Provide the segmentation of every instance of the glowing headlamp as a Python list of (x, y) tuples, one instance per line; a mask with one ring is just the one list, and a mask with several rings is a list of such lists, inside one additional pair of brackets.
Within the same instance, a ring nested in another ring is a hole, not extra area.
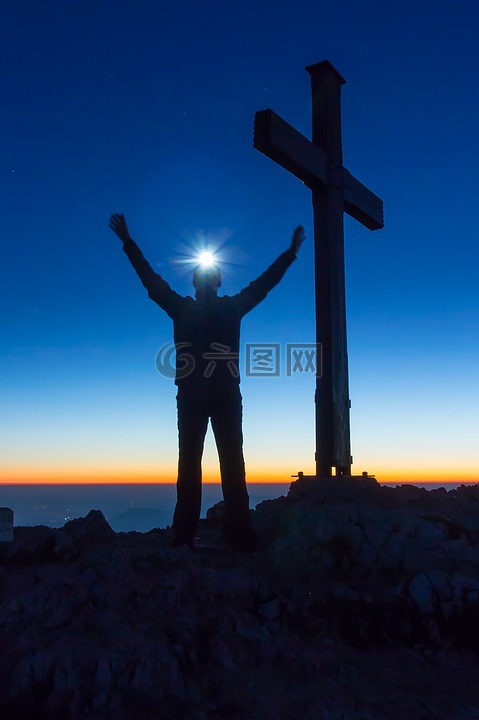
[(197, 258), (199, 265), (203, 268), (211, 268), (216, 266), (216, 259), (214, 255), (209, 251), (203, 251), (198, 254)]

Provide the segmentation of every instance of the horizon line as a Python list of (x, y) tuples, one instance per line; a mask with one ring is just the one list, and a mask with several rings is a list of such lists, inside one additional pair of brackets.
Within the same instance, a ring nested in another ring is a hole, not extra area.
[[(165, 485), (176, 486), (177, 480), (158, 480), (131, 478), (123, 478), (91, 479), (87, 477), (73, 479), (57, 478), (48, 480), (43, 478), (21, 480), (17, 479), (0, 480), (0, 487), (16, 486), (59, 485), (90, 485), (94, 486), (117, 485), (127, 485), (158, 486)], [(435, 477), (422, 476), (418, 473), (417, 477), (408, 477), (386, 474), (379, 477), (374, 474), (367, 476), (382, 484), (451, 484), (472, 484), (479, 483), (479, 479), (472, 477), (456, 477), (452, 474), (447, 476)], [(289, 478), (259, 478), (247, 480), (247, 485), (272, 485), (277, 484), (290, 485), (297, 480), (297, 475)], [(221, 485), (221, 478), (209, 478), (203, 480), (202, 485)], [(304, 477), (315, 477), (305, 473)], [(352, 476), (361, 479), (361, 475)], [(332, 479), (339, 478), (333, 474)]]

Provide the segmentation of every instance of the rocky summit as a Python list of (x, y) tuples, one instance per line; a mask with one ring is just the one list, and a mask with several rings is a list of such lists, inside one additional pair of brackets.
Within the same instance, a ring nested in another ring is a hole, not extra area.
[(427, 491), (413, 486), (382, 487), (372, 478), (298, 479), (283, 498), (262, 503), (251, 515), (259, 538), (259, 550), (246, 554), (232, 554), (221, 538), (221, 503), (200, 524), (196, 549), (170, 547), (170, 530), (158, 529), (145, 533), (114, 533), (98, 509), (55, 530), (44, 526), (14, 528), (14, 542), (0, 549), (0, 706), (2, 719), (69, 720), (92, 717), (101, 720), (359, 720), (473, 720), (479, 717), (479, 485)]

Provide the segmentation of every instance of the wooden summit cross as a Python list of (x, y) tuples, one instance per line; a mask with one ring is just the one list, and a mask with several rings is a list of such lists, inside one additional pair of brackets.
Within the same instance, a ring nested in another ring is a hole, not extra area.
[(316, 378), (315, 408), (316, 418), (316, 477), (330, 477), (334, 467), (337, 475), (349, 475), (351, 471), (348, 370), (346, 318), (343, 213), (345, 211), (371, 230), (380, 229), (384, 226), (382, 201), (345, 169), (342, 163), (341, 118), (340, 96), (341, 86), (345, 81), (328, 60), (306, 67), (311, 76), (312, 90), (312, 143), (270, 109), (255, 113), (254, 147), (296, 176), (312, 190), (314, 221), (316, 331), (317, 348), (321, 348), (322, 368)]

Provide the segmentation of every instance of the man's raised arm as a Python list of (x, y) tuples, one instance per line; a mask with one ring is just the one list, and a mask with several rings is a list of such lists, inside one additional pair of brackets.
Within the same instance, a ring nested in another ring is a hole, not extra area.
[(137, 273), (142, 283), (147, 290), (149, 297), (153, 300), (173, 318), (183, 299), (179, 294), (172, 290), (168, 283), (157, 273), (153, 269), (145, 258), (139, 247), (130, 236), (127, 224), (123, 214), (116, 213), (111, 215), (109, 222), (109, 228), (123, 241), (123, 249)]
[(241, 317), (251, 310), (265, 298), (269, 291), (279, 283), (288, 268), (296, 258), (297, 253), (305, 239), (305, 232), (303, 226), (298, 226), (293, 233), (291, 244), (288, 250), (281, 254), (265, 272), (236, 295), (231, 298), (236, 305)]

